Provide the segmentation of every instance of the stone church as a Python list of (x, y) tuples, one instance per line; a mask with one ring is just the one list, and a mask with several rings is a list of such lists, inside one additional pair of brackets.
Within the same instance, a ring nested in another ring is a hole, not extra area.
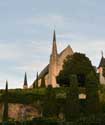
[[(41, 81), (43, 77), (45, 79), (45, 83), (46, 87), (49, 85), (50, 85), (54, 88), (60, 86), (57, 84), (56, 77), (59, 73), (61, 69), (62, 70), (63, 65), (64, 61), (65, 60), (67, 56), (69, 56), (73, 55), (73, 51), (71, 47), (68, 45), (62, 52), (58, 54), (57, 49), (56, 38), (56, 34), (54, 30), (53, 38), (52, 51), (50, 56), (49, 63), (41, 72), (38, 76), (38, 84), (39, 88), (41, 85)], [(34, 83), (36, 81), (35, 79)]]

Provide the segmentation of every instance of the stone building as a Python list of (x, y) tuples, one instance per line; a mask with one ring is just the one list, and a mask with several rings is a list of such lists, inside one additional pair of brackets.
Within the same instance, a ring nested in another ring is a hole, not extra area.
[[(71, 47), (68, 45), (59, 55), (57, 51), (56, 36), (55, 32), (54, 30), (53, 39), (52, 52), (50, 56), (49, 64), (42, 70), (38, 77), (38, 86), (41, 86), (41, 81), (44, 76), (45, 82), (45, 84), (46, 86), (51, 85), (54, 89), (54, 87), (58, 87), (59, 85), (57, 84), (56, 77), (62, 69), (64, 61), (65, 60), (67, 56), (69, 56), (73, 55), (73, 51)], [(36, 81), (35, 79), (34, 83)]]
[(103, 75), (103, 71), (105, 67), (105, 59), (103, 55), (103, 51), (102, 54), (102, 55), (100, 63), (98, 68), (99, 78), (100, 84), (104, 84), (105, 86), (105, 77)]

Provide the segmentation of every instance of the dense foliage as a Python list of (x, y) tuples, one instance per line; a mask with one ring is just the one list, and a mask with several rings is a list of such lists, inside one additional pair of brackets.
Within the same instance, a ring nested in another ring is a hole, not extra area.
[(72, 56), (68, 56), (66, 60), (64, 62), (63, 69), (62, 69), (57, 77), (57, 82), (62, 86), (69, 86), (70, 80), (70, 75), (74, 74), (77, 75), (78, 81), (80, 84), (80, 86), (84, 86), (86, 79), (87, 75), (91, 73), (89, 72), (94, 72), (92, 73), (96, 74), (95, 71), (94, 67), (92, 66), (91, 62), (88, 57), (85, 56), (85, 54), (78, 53), (74, 53)]

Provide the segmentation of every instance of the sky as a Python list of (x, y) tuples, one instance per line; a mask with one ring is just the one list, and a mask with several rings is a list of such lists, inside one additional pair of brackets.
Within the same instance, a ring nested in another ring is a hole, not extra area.
[(51, 53), (53, 31), (55, 28), (56, 32), (58, 52), (61, 52), (69, 44), (72, 48), (74, 52), (78, 52), (85, 53), (91, 60), (93, 65), (98, 66), (101, 56), (101, 51), (103, 50), (105, 56), (105, 0), (0, 0), (0, 89), (5, 88), (5, 83), (8, 79), (9, 88), (22, 88), (24, 79), (25, 72), (27, 72), (27, 78), (29, 86), (30, 86), (36, 77), (36, 73), (41, 71), (49, 62), (49, 58)]

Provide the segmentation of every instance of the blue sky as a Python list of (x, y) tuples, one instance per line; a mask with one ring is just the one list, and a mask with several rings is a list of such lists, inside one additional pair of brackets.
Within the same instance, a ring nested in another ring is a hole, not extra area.
[(49, 61), (49, 57), (51, 52), (52, 38), (54, 28), (56, 31), (57, 37), (58, 53), (65, 47), (70, 44), (74, 51), (85, 53), (91, 60), (94, 66), (95, 64), (97, 67), (101, 57), (101, 50), (105, 51), (105, 6), (105, 0), (42, 0), (0, 0), (0, 89), (4, 88), (6, 79), (8, 80), (10, 88), (21, 88), (23, 84), (24, 77), (24, 73), (27, 72), (28, 82), (30, 86), (32, 82), (35, 79), (37, 70), (39, 73)]

